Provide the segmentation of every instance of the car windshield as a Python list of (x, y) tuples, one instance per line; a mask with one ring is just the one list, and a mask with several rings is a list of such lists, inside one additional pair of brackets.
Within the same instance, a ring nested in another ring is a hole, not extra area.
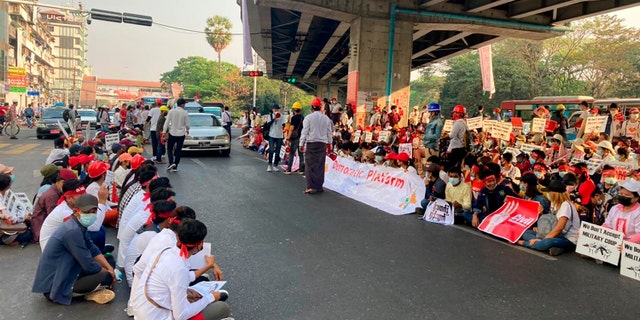
[(220, 122), (218, 120), (215, 116), (210, 115), (198, 114), (190, 114), (189, 117), (190, 125), (192, 128), (195, 127), (213, 127), (213, 126), (217, 127), (221, 126)]
[(45, 109), (42, 116), (44, 120), (45, 119), (57, 119), (55, 118), (63, 119), (63, 111), (66, 109), (61, 109), (63, 108), (59, 109)]
[(96, 116), (96, 112), (92, 110), (78, 110), (79, 115), (82, 117), (94, 117)]
[(220, 118), (222, 113), (220, 108), (214, 107), (205, 107), (204, 110), (205, 113), (213, 114)]

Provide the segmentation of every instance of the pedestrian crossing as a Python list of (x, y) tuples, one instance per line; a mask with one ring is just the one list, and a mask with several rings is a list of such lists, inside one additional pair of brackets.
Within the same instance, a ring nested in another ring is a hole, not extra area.
[(17, 155), (42, 156), (46, 156), (50, 154), (52, 147), (36, 143), (13, 144), (7, 143), (0, 143), (0, 155)]

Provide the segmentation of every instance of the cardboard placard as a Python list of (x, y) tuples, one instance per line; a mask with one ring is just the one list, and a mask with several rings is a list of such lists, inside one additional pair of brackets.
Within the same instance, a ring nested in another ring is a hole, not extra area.
[(609, 117), (605, 116), (597, 116), (593, 117), (588, 117), (586, 120), (585, 128), (584, 129), (584, 133), (592, 133), (596, 132), (599, 133), (603, 132), (606, 128), (607, 118)]
[(364, 142), (367, 143), (371, 143), (373, 138), (373, 133), (368, 131), (364, 133)]
[(10, 220), (14, 223), (18, 223), (23, 222), (25, 217), (33, 213), (33, 206), (26, 193), (16, 193), (10, 190), (9, 189), (5, 196), (3, 204), (10, 216)]
[(511, 119), (512, 127), (515, 129), (522, 129), (523, 127), (523, 123), (522, 118), (518, 117), (511, 117)]
[(481, 116), (478, 117), (470, 118), (466, 120), (467, 126), (469, 131), (470, 130), (479, 129), (483, 128), (483, 117)]
[(640, 281), (640, 245), (631, 242), (623, 241), (623, 249), (621, 257), (620, 270), (620, 274), (627, 277)]
[(486, 132), (490, 132), (492, 131), (495, 124), (497, 124), (497, 121), (495, 120), (483, 120), (483, 131)]
[(443, 132), (451, 132), (453, 125), (453, 120), (449, 119), (444, 121)]
[(583, 221), (580, 228), (578, 241), (576, 245), (576, 253), (582, 254), (617, 266), (620, 256), (620, 251), (618, 251), (618, 247), (622, 244), (624, 235), (622, 232), (606, 228)]
[(390, 140), (391, 136), (391, 132), (387, 130), (382, 130), (384, 131), (380, 131), (379, 135), (378, 142), (383, 142), (388, 143)]
[(427, 207), (426, 206), (425, 212), (422, 218), (423, 220), (435, 223), (447, 225), (453, 225), (454, 221), (454, 209), (452, 205), (448, 202), (442, 199), (436, 199), (435, 201), (431, 201)]
[(411, 143), (400, 143), (398, 146), (398, 154), (403, 153), (404, 153), (408, 154), (410, 158), (413, 158), (413, 154), (412, 153), (413, 147)]
[(360, 143), (361, 136), (362, 132), (360, 130), (356, 130), (353, 134), (352, 138), (352, 142), (356, 143)]
[(117, 143), (120, 141), (119, 136), (120, 135), (116, 133), (114, 134), (109, 134), (105, 136), (105, 147), (108, 152), (111, 152), (111, 148), (113, 144)]
[(510, 135), (512, 131), (512, 127), (511, 123), (501, 122), (497, 122), (497, 123), (493, 125), (493, 129), (491, 131), (491, 136), (505, 141), (509, 141), (510, 139)]
[(532, 121), (530, 131), (530, 133), (543, 133), (546, 125), (546, 119), (538, 118), (534, 118)]
[(530, 155), (533, 150), (542, 150), (544, 149), (540, 146), (531, 144), (522, 144), (521, 149), (524, 152)]

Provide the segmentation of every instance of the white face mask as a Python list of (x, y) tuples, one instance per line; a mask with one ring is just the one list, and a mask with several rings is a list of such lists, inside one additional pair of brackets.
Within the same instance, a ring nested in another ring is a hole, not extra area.
[(631, 114), (630, 117), (631, 119), (636, 120), (640, 117), (640, 114)]

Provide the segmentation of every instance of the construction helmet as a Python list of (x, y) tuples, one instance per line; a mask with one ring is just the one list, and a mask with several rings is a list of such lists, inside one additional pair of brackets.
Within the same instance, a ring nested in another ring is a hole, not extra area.
[(89, 177), (93, 179), (98, 177), (104, 174), (109, 170), (110, 166), (109, 164), (101, 161), (94, 161), (88, 166), (87, 170)]
[(558, 110), (562, 111), (566, 110), (566, 107), (562, 104), (558, 104), (556, 108), (556, 110)]
[(320, 98), (316, 97), (312, 100), (311, 105), (313, 107), (321, 107), (323, 104), (322, 100)]
[(460, 105), (456, 105), (453, 110), (453, 112), (458, 113), (466, 114), (466, 108), (464, 106)]
[(159, 99), (155, 99), (157, 100), (155, 101), (157, 105), (162, 105), (163, 102), (162, 99), (158, 98)]
[(433, 102), (428, 105), (427, 111), (438, 112), (440, 112), (441, 109), (439, 104), (434, 102)]
[(300, 102), (297, 101), (293, 103), (292, 108), (294, 110), (301, 110), (302, 108), (302, 106)]

